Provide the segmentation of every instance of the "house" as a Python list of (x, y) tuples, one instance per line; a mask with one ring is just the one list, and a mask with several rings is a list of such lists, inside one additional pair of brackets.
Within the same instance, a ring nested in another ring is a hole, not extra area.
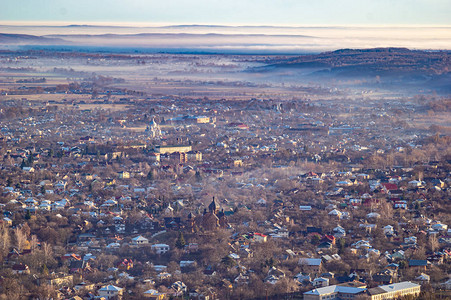
[(387, 193), (389, 193), (391, 191), (397, 190), (398, 188), (397, 184), (393, 183), (381, 183), (382, 189)]
[(342, 216), (342, 212), (338, 211), (340, 210), (334, 209), (328, 213), (328, 215), (333, 216), (335, 216), (339, 218), (340, 220)]
[(315, 288), (319, 288), (329, 286), (329, 279), (321, 277), (317, 278), (316, 277), (313, 281), (313, 285)]
[(401, 260), (405, 259), (405, 252), (403, 250), (399, 250), (395, 252), (391, 255), (390, 256), (392, 260)]
[(12, 266), (12, 270), (13, 274), (30, 274), (30, 270), (28, 266), (29, 265), (23, 264), (15, 264)]
[[(10, 218), (6, 217), (5, 216), (2, 220), (4, 225), (8, 226), (12, 226), (12, 220)], [(2, 223), (0, 220), (0, 224)]]
[(351, 246), (356, 248), (359, 249), (363, 249), (368, 250), (372, 248), (372, 247), (369, 242), (369, 241), (364, 240), (360, 240), (356, 242), (351, 245)]
[[(95, 284), (93, 283), (89, 283), (83, 281), (83, 282), (79, 283), (73, 287), (76, 292), (82, 292), (93, 291), (95, 288)], [(66, 286), (70, 286), (72, 285), (68, 285)]]
[(189, 297), (189, 299), (206, 300), (212, 300), (217, 299), (217, 295), (212, 288), (198, 288), (200, 289), (195, 289), (190, 291), (188, 295)]
[(421, 286), (415, 283), (407, 281), (406, 282), (394, 283), (394, 284), (379, 286), (368, 290), (368, 294), (371, 300), (397, 299), (403, 297), (413, 295), (411, 296), (416, 297), (420, 294)]
[(332, 243), (328, 242), (323, 242), (321, 243), (317, 246), (316, 251), (328, 250), (332, 249)]
[(171, 286), (171, 288), (174, 292), (174, 296), (180, 296), (187, 292), (187, 286), (181, 281), (175, 281)]
[(162, 254), (167, 253), (170, 249), (169, 245), (165, 244), (155, 244), (151, 246), (152, 250), (155, 251), (156, 254)]
[(134, 265), (133, 266), (133, 261), (130, 259), (126, 259), (126, 258), (124, 259), (118, 263), (117, 264), (118, 269), (123, 270), (128, 270), (132, 269)]
[(90, 265), (88, 261), (80, 260), (74, 260), (70, 262), (69, 268), (69, 272), (72, 273), (77, 273), (81, 274), (85, 272), (89, 272), (91, 270)]
[(439, 223), (435, 223), (437, 224), (434, 224), (430, 227), (433, 229), (439, 231), (446, 231), (448, 228), (449, 227), (445, 224)]
[(258, 200), (257, 199), (257, 204), (259, 204), (261, 206), (266, 206), (267, 202), (265, 199), (261, 198)]
[(383, 231), (386, 236), (393, 236), (394, 234), (394, 230), (393, 226), (389, 225), (385, 225), (387, 226), (383, 227)]
[(362, 204), (363, 202), (363, 200), (359, 198), (350, 198), (349, 200), (349, 204), (354, 206), (358, 206)]
[(380, 218), (380, 214), (373, 212), (370, 213), (365, 216), (368, 218), (376, 218), (376, 219)]
[(398, 208), (403, 209), (407, 209), (407, 201), (403, 200), (397, 200), (399, 201), (395, 201), (393, 206), (396, 210)]
[(266, 242), (267, 240), (267, 235), (266, 235), (259, 233), (254, 233), (253, 235), (253, 239), (254, 241), (259, 243)]
[(32, 167), (25, 167), (25, 166), (21, 169), (25, 172), (31, 173), (35, 172), (35, 169)]
[(147, 245), (149, 243), (148, 239), (140, 235), (141, 236), (138, 236), (134, 238), (132, 238), (131, 245), (134, 246), (138, 246)]
[(130, 178), (130, 173), (126, 171), (122, 171), (118, 172), (118, 178), (122, 179), (126, 179)]
[(430, 281), (430, 276), (424, 273), (421, 273), (420, 275), (415, 278), (415, 282), (416, 282), (421, 285), (427, 283), (431, 282)]
[(451, 290), (451, 279), (449, 279), (445, 282), (440, 284), (441, 287), (446, 290)]
[(312, 210), (312, 206), (308, 205), (302, 205), (298, 207), (300, 208), (299, 209), (302, 211), (310, 211)]
[(428, 265), (428, 261), (426, 260), (418, 260), (413, 259), (409, 260), (409, 267), (411, 267), (419, 269), (426, 270)]
[(271, 284), (274, 284), (278, 282), (278, 280), (285, 277), (285, 273), (279, 269), (272, 267), (268, 272), (267, 276), (264, 281)]
[(108, 286), (104, 286), (98, 290), (98, 295), (107, 299), (110, 299), (117, 298), (121, 299), (123, 294), (123, 288), (118, 287), (113, 285), (106, 285)]
[(408, 187), (411, 188), (416, 188), (421, 186), (425, 184), (424, 183), (423, 181), (412, 180), (414, 181), (409, 181), (408, 183)]
[(162, 300), (164, 299), (166, 294), (165, 293), (161, 293), (156, 290), (152, 289), (149, 289), (143, 293), (144, 298), (147, 298), (157, 300)]
[(61, 274), (57, 274), (47, 281), (48, 285), (55, 287), (70, 286), (74, 285), (73, 284), (73, 280), (74, 276), (73, 275)]
[(327, 242), (333, 245), (337, 244), (336, 243), (336, 238), (332, 235), (324, 235), (324, 236), (321, 240), (321, 242)]
[(317, 274), (321, 272), (322, 266), (322, 259), (320, 258), (300, 258), (299, 261), (299, 265), (301, 265), (305, 271), (306, 272), (312, 273), (316, 273)]
[(293, 278), (300, 283), (304, 283), (305, 282), (309, 283), (311, 280), (311, 278), (309, 274), (307, 273), (299, 273)]
[(195, 261), (191, 261), (185, 260), (187, 261), (180, 261), (180, 268), (188, 268), (194, 266), (196, 262)]
[(248, 284), (249, 280), (249, 276), (246, 274), (240, 273), (234, 280), (235, 283), (239, 285), (245, 284), (246, 285)]
[(346, 230), (341, 226), (339, 225), (333, 229), (334, 234), (332, 235), (336, 238), (345, 237), (346, 235)]
[(395, 272), (391, 270), (386, 269), (373, 275), (372, 277), (373, 281), (379, 284), (389, 284), (393, 283), (394, 279)]

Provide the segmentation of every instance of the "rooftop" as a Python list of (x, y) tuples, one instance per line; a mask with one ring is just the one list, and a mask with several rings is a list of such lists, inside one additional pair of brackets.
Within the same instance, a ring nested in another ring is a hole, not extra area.
[(375, 288), (369, 289), (368, 291), (370, 295), (375, 295), (389, 292), (393, 292), (411, 288), (418, 287), (421, 285), (407, 281), (405, 282), (395, 283), (393, 284), (380, 286)]
[(303, 294), (312, 295), (324, 295), (334, 293), (356, 294), (366, 291), (366, 288), (351, 287), (345, 286), (331, 285), (333, 286), (321, 287), (323, 288), (314, 289)]

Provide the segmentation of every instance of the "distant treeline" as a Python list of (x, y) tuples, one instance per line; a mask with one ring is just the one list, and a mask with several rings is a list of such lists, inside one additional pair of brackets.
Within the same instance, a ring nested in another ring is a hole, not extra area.
[(451, 99), (442, 99), (440, 100), (436, 100), (429, 102), (428, 107), (429, 105), (430, 110), (437, 111), (435, 112), (440, 112), (451, 111)]
[(46, 82), (46, 78), (42, 77), (43, 78), (37, 78), (25, 79), (17, 80), (16, 83), (44, 83)]

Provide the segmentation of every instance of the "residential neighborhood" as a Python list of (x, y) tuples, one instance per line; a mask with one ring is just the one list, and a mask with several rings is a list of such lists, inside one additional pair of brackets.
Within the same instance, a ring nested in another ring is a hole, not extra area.
[[(449, 85), (450, 51), (395, 48), (345, 49), (298, 55), (270, 52), (237, 54), (232, 46), (225, 46), (229, 52), (217, 54), (215, 48), (191, 50), (177, 48), (175, 37), (189, 39), (171, 27), (152, 28), (156, 32), (117, 36), (107, 31), (101, 39), (105, 42), (120, 41), (130, 47), (78, 49), (76, 39), (94, 41), (88, 32), (107, 30), (103, 27), (78, 26), (44, 27), (52, 36), (0, 34), (0, 299), (167, 299), (293, 299), (320, 300), (451, 299), (451, 137)], [(192, 42), (230, 37), (258, 49), (252, 38), (264, 43), (266, 34), (233, 35), (241, 28), (189, 26)], [(3, 45), (3, 41), (62, 42), (61, 32), (74, 32), (69, 44)], [(155, 38), (176, 48), (149, 50), (128, 45), (139, 40), (149, 43)], [(290, 35), (286, 28), (276, 37), (285, 46), (284, 40), (303, 40), (305, 34)], [(123, 32), (132, 28), (111, 28)]]
[(448, 295), (451, 250), (450, 207), (451, 161), (449, 136), (433, 135), (427, 130), (412, 131), (396, 125), (422, 105), (375, 105), (367, 112), (343, 114), (347, 107), (318, 102), (291, 101), (282, 106), (270, 101), (204, 101), (202, 108), (189, 101), (138, 99), (119, 110), (109, 110), (110, 104), (85, 110), (75, 104), (9, 100), (1, 104), (1, 213), (0, 248), (2, 261), (0, 283), (2, 296), (11, 299), (24, 295), (36, 299), (176, 299), (232, 299), (298, 297), (306, 299), (392, 299), (404, 296)]

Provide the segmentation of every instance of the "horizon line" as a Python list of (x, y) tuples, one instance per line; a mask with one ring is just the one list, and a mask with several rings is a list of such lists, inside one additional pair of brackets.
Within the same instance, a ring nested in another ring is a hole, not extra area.
[(39, 26), (43, 27), (60, 26), (62, 27), (67, 26), (97, 26), (120, 27), (131, 27), (142, 28), (151, 27), (156, 28), (160, 27), (181, 26), (201, 26), (236, 27), (275, 27), (298, 28), (320, 27), (324, 28), (331, 27), (344, 27), (377, 28), (419, 28), (417, 27), (428, 28), (438, 27), (447, 28), (451, 28), (451, 24), (270, 24), (220, 23), (215, 24), (207, 23), (181, 23), (159, 22), (119, 22), (97, 21), (84, 22), (70, 21), (0, 21), (0, 26), (22, 26), (26, 27)]

